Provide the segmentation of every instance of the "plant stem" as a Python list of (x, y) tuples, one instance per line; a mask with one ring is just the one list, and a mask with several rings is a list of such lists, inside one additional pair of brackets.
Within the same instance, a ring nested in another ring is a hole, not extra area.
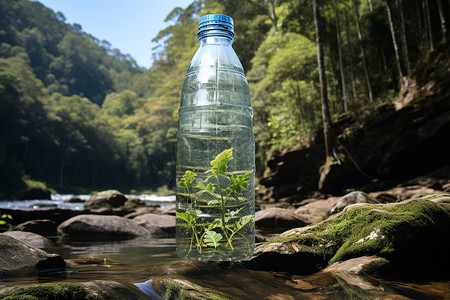
[(221, 207), (222, 225), (222, 229), (227, 240), (227, 244), (225, 245), (230, 245), (230, 247), (233, 251), (234, 249), (228, 236), (225, 221), (225, 200), (223, 195), (224, 191), (220, 186), (219, 177), (219, 175), (216, 176), (217, 180), (217, 185), (221, 191), (220, 195), (221, 197)]

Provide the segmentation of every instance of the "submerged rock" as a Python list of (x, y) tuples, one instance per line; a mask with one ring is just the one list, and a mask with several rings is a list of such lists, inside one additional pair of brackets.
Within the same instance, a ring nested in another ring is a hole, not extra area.
[(176, 220), (175, 216), (168, 215), (150, 214), (146, 214), (137, 217), (133, 219), (138, 225), (142, 226), (147, 229), (151, 236), (155, 238), (171, 238), (175, 237)]
[(51, 247), (53, 246), (53, 242), (46, 238), (38, 234), (29, 232), (22, 231), (18, 231), (10, 230), (12, 231), (7, 231), (2, 234), (4, 234), (12, 237), (23, 242), (24, 243), (30, 246), (37, 248), (46, 248)]
[(76, 300), (83, 300), (88, 299), (93, 300), (116, 299), (132, 299), (141, 300), (148, 299), (148, 297), (137, 289), (116, 282), (108, 281), (89, 281), (91, 282), (71, 283), (48, 283), (37, 285), (31, 285), (12, 287), (7, 287), (0, 290), (0, 298), (9, 300), (16, 299), (46, 299), (63, 300), (67, 299)]
[[(414, 270), (428, 270), (445, 272), (448, 267), (448, 261), (447, 257), (450, 252), (450, 241), (446, 238), (450, 229), (450, 214), (442, 206), (431, 201), (423, 200), (408, 200), (399, 203), (363, 205), (356, 205), (341, 212), (316, 225), (289, 230), (256, 247), (254, 256), (250, 263), (257, 267), (295, 270), (310, 269), (312, 261), (317, 266), (324, 266), (354, 258), (376, 255), (383, 258), (399, 271)], [(374, 267), (373, 272), (378, 271)]]
[(80, 215), (63, 222), (58, 228), (65, 236), (72, 237), (89, 239), (94, 237), (108, 239), (112, 240), (117, 239), (124, 239), (147, 235), (150, 233), (143, 227), (138, 225), (135, 221), (122, 217), (116, 216), (92, 215), (86, 214), (88, 215)]
[(116, 208), (123, 206), (128, 199), (123, 194), (116, 190), (107, 190), (98, 193), (92, 196), (85, 202), (84, 207), (86, 209), (109, 208), (109, 209)]
[(39, 272), (45, 272), (46, 270), (63, 269), (65, 268), (65, 261), (60, 255), (54, 254), (50, 254), (46, 252), (28, 245), (10, 236), (4, 234), (0, 234), (0, 274), (5, 275), (22, 275), (35, 274)]

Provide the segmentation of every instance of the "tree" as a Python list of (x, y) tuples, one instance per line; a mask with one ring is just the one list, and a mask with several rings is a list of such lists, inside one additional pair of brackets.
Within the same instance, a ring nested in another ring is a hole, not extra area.
[(328, 100), (327, 85), (326, 80), (324, 60), (321, 31), (321, 19), (320, 8), (317, 0), (313, 0), (314, 21), (316, 32), (317, 58), (319, 74), (321, 97), (322, 112), (323, 126), (325, 145), (326, 158), (331, 157), (336, 157), (336, 140), (334, 132)]

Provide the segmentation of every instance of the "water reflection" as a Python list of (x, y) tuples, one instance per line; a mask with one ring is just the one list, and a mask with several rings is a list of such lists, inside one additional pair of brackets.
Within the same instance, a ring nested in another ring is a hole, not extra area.
[(67, 271), (50, 273), (39, 276), (4, 278), (0, 280), (0, 286), (12, 286), (23, 284), (62, 281), (68, 282), (100, 280), (115, 281), (128, 285), (133, 283), (153, 299), (158, 299), (159, 295), (164, 295), (161, 285), (162, 280), (177, 280), (184, 283), (200, 286), (204, 289), (213, 290), (234, 299), (255, 299), (259, 298), (276, 299), (367, 299), (375, 298), (398, 299), (418, 298), (423, 299), (449, 299), (449, 281), (441, 282), (412, 282), (388, 281), (364, 276), (348, 275), (348, 273), (325, 274), (320, 272), (308, 275), (297, 275), (289, 273), (253, 270), (248, 269), (237, 263), (193, 262), (179, 260), (175, 252), (175, 239), (158, 239), (139, 238), (131, 240), (109, 242), (105, 241), (83, 241), (71, 240), (59, 241), (55, 247), (47, 248), (46, 251), (61, 254), (67, 261)]

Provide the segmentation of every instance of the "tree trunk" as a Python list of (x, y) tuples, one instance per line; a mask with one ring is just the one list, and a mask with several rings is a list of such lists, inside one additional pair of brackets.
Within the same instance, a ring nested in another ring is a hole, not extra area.
[(372, 1), (371, 0), (367, 0), (368, 2), (369, 7), (371, 14), (373, 11)]
[(322, 115), (323, 121), (326, 158), (331, 157), (336, 153), (335, 148), (336, 141), (335, 139), (329, 106), (328, 100), (326, 79), (324, 62), (324, 58), (322, 44), (322, 40), (320, 28), (320, 18), (321, 20), (320, 12), (317, 0), (313, 0), (313, 7), (315, 28), (316, 34), (317, 56), (318, 65), (321, 96)]
[(343, 61), (341, 42), (340, 35), (340, 29), (338, 9), (336, 0), (334, 0), (335, 21), (336, 31), (337, 42), (338, 46), (339, 64), (341, 81), (343, 106), (344, 112), (347, 112), (347, 105), (346, 86), (344, 70)]
[(426, 34), (423, 29), (422, 21), (422, 17), (420, 11), (419, 4), (418, 6), (418, 1), (416, 1), (416, 6), (415, 4), (417, 17), (418, 23), (417, 21), (418, 27), (418, 32), (420, 33), (419, 35), (421, 38), (422, 45), (424, 52), (427, 47), (426, 42)]
[(400, 14), (402, 32), (401, 37), (402, 35), (402, 48), (404, 59), (406, 63), (407, 71), (407, 75), (408, 77), (411, 73), (411, 68), (409, 58), (408, 48), (407, 44), (406, 31), (405, 21), (404, 17), (402, 4), (402, 0), (397, 0)]
[(360, 47), (364, 70), (368, 92), (369, 100), (373, 102), (373, 98), (371, 84), (367, 67), (367, 66), (364, 47), (362, 41), (362, 36), (359, 21), (359, 14), (356, 1), (357, 0), (353, 0), (354, 7), (356, 18), (356, 25)]
[(389, 21), (392, 39), (393, 41), (393, 45), (396, 59), (398, 72), (399, 73), (400, 81), (404, 80), (403, 79), (403, 75), (400, 62), (400, 58), (399, 54), (398, 47), (395, 34), (395, 30), (391, 14), (391, 8), (390, 10), (389, 0), (386, 0), (386, 7)]
[(270, 7), (270, 16), (274, 29), (274, 33), (277, 34), (278, 34), (277, 17), (275, 10), (276, 5), (277, 5), (278, 0), (268, 0)]
[(347, 45), (349, 53), (349, 57), (351, 73), (352, 86), (353, 98), (355, 100), (357, 99), (356, 80), (355, 69), (353, 63), (353, 50), (351, 45), (351, 41), (349, 32), (349, 28), (348, 23), (349, 25), (348, 15), (349, 14), (345, 13), (346, 23), (346, 29)]
[(439, 14), (441, 23), (442, 35), (442, 42), (444, 42), (445, 44), (447, 32), (446, 27), (446, 21), (444, 16), (442, 0), (437, 0)]
[(428, 0), (425, 0), (424, 3), (424, 13), (426, 20), (427, 29), (429, 44), (429, 48), (432, 52), (434, 50), (434, 46), (433, 41), (431, 23), (430, 15), (429, 11)]

